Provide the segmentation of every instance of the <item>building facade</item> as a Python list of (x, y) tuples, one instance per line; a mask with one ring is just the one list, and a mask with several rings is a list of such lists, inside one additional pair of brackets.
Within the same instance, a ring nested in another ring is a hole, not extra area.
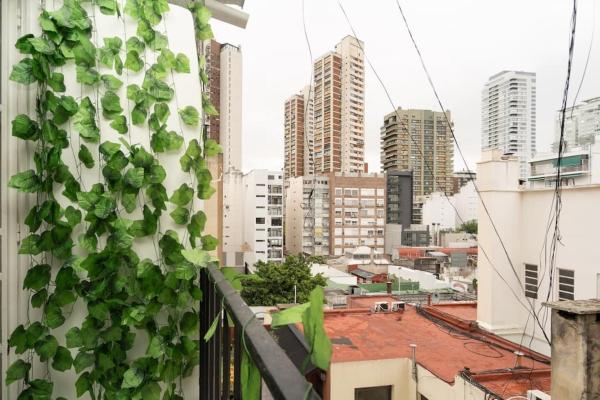
[[(590, 99), (586, 100), (572, 107), (567, 108), (565, 114), (564, 137), (567, 148), (578, 147), (576, 146), (587, 145), (595, 141), (595, 137), (600, 134), (600, 97)], [(559, 110), (556, 115), (555, 130), (555, 139), (554, 148), (557, 149), (560, 137), (561, 113)]]
[(244, 256), (244, 263), (251, 268), (257, 261), (270, 262), (281, 262), (283, 258), (283, 179), (281, 171), (254, 170), (243, 176), (244, 200), (243, 204), (244, 214), (244, 223), (243, 227), (244, 241), (248, 248)]
[(473, 180), (469, 182), (461, 188), (458, 193), (448, 197), (442, 193), (438, 192), (433, 193), (426, 197), (423, 204), (422, 213), (423, 224), (429, 226), (432, 232), (438, 232), (442, 230), (453, 230), (457, 228), (465, 222), (477, 219), (477, 211), (478, 197)]
[(488, 81), (484, 86), (482, 93), (482, 151), (498, 149), (505, 153), (517, 154), (520, 161), (520, 178), (525, 179), (528, 175), (528, 161), (536, 153), (536, 74), (531, 72), (513, 71), (503, 71), (490, 77)]
[(428, 110), (406, 109), (406, 110), (400, 108), (384, 117), (384, 124), (381, 129), (381, 163), (383, 171), (396, 170), (413, 170), (413, 196), (423, 196), (435, 191), (444, 191), (447, 195), (452, 195), (452, 186), (454, 146), (450, 127), (447, 121), (451, 121), (450, 111), (446, 111), (446, 116), (441, 112), (436, 112)]
[(223, 150), (223, 169), (225, 173), (229, 172), (233, 170), (242, 171), (242, 56), (241, 47), (228, 44), (222, 44), (220, 56), (220, 72), (221, 76), (220, 83), (220, 143)]
[(285, 102), (284, 111), (284, 179), (312, 174), (313, 162), (313, 104), (312, 100), (313, 96), (312, 87), (306, 86), (301, 92), (292, 96)]
[(600, 225), (600, 216), (593, 211), (600, 201), (600, 184), (589, 184), (564, 186), (562, 192), (562, 210), (560, 220), (560, 243), (557, 247), (555, 267), (551, 273), (549, 260), (553, 229), (547, 230), (549, 213), (553, 205), (554, 187), (526, 188), (519, 184), (519, 160), (515, 157), (502, 157), (501, 152), (485, 152), (478, 166), (478, 183), (482, 197), (485, 202), (511, 260), (514, 272), (488, 217), (479, 206), (478, 242), (487, 255), (478, 260), (478, 321), (482, 327), (516, 342), (532, 343), (533, 348), (548, 354), (550, 347), (545, 341), (540, 328), (533, 320), (530, 311), (534, 307), (548, 337), (550, 333), (549, 310), (541, 304), (545, 301), (600, 298), (600, 271), (596, 261), (600, 256), (596, 235), (583, 233), (586, 228)]
[(363, 43), (354, 37), (346, 36), (336, 47), (334, 51), (325, 54), (314, 62), (314, 148), (313, 152), (315, 173), (340, 172), (364, 172), (364, 64)]
[(465, 185), (470, 181), (476, 181), (476, 172), (468, 170), (462, 170), (454, 172), (453, 177), (453, 192), (454, 194), (459, 192), (461, 187)]
[(391, 170), (386, 173), (386, 210), (385, 233), (385, 254), (391, 255), (393, 249), (401, 245), (402, 231), (405, 228), (409, 228), (412, 222), (413, 206), (413, 194), (412, 171), (399, 171)]
[(288, 254), (304, 253), (313, 255), (340, 256), (358, 246), (366, 246), (372, 248), (375, 252), (384, 254), (385, 208), (385, 177), (381, 174), (353, 174), (331, 173), (312, 177), (291, 178), (288, 182), (286, 193), (286, 250)]

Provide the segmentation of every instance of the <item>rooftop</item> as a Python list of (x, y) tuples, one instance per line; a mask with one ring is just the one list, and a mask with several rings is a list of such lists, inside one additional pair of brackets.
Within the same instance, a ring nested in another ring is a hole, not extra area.
[[(519, 346), (479, 329), (473, 321), (474, 304), (460, 304), (418, 308), (407, 305), (404, 312), (376, 313), (369, 311), (373, 301), (394, 301), (391, 296), (372, 296), (362, 299), (358, 296), (349, 298), (349, 306), (361, 308), (325, 312), (325, 328), (333, 343), (332, 363), (399, 358), (409, 358), (411, 353), (410, 344), (417, 344), (417, 363), (450, 385), (467, 367), (469, 377), (492, 392), (503, 392), (506, 397), (525, 394), (532, 388), (548, 392), (550, 387), (550, 369), (549, 358), (524, 348), (519, 349), (524, 353), (520, 368), (516, 368), (516, 352)], [(521, 373), (527, 368), (526, 376)]]

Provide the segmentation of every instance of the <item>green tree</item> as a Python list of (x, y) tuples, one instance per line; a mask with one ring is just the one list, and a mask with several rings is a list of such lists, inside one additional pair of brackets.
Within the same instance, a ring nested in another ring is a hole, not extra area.
[(477, 220), (471, 220), (463, 223), (458, 229), (459, 232), (463, 231), (470, 234), (477, 234), (478, 230), (478, 225)]
[(257, 270), (256, 274), (244, 277), (242, 281), (243, 288), (241, 294), (244, 299), (249, 305), (256, 306), (271, 306), (277, 304), (294, 302), (294, 285), (296, 288), (296, 303), (303, 303), (308, 302), (311, 291), (318, 286), (325, 286), (326, 281), (321, 275), (313, 276), (311, 274), (309, 259), (303, 256), (288, 256), (283, 263), (263, 262), (258, 262), (255, 266)]

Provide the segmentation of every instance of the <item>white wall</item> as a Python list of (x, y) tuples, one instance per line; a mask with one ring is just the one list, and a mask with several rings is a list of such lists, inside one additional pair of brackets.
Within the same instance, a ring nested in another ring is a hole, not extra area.
[(325, 264), (311, 264), (311, 274), (314, 276), (321, 274), (326, 279), (330, 280), (335, 283), (345, 285), (357, 285), (357, 277), (348, 273), (329, 266)]
[(229, 44), (224, 44), (221, 49), (220, 62), (221, 69), (220, 96), (220, 143), (223, 149), (223, 169), (226, 173), (231, 170), (241, 171), (242, 167), (242, 54), (240, 48)]
[[(241, 172), (233, 170), (223, 174), (223, 236), (222, 240), (223, 258), (224, 265), (229, 266), (242, 266), (240, 255), (244, 250), (244, 223), (243, 210), (244, 198), (243, 175)], [(238, 258), (236, 263), (236, 253)]]
[(453, 205), (455, 201), (453, 197), (447, 198), (442, 192), (435, 192), (427, 196), (422, 208), (422, 225), (426, 225), (430, 227), (430, 231), (434, 233), (433, 223), (440, 224), (435, 230), (444, 229), (454, 229), (456, 226), (456, 212)]
[[(548, 295), (550, 300), (558, 300), (557, 272), (552, 287), (549, 291), (549, 270), (543, 261), (549, 253), (543, 252), (549, 213), (554, 193), (552, 189), (525, 190), (517, 188), (514, 183), (519, 174), (514, 160), (501, 161), (484, 161), (478, 164), (478, 179), (484, 200), (510, 255), (520, 281), (524, 282), (524, 263), (537, 265), (540, 287), (537, 300), (524, 297), (524, 291), (510, 267), (505, 254), (487, 216), (481, 207), (479, 211), (479, 245), (487, 252), (487, 257), (479, 257), (478, 270), (478, 319), (482, 326), (515, 341), (520, 341), (525, 327), (529, 311), (518, 303), (533, 304), (542, 320), (549, 311), (541, 305)], [(594, 212), (600, 202), (600, 184), (565, 188), (562, 192), (562, 211), (560, 219), (561, 243), (557, 246), (556, 267), (575, 270), (575, 299), (599, 298), (598, 283), (600, 279), (600, 266), (597, 262), (600, 252), (595, 227), (600, 226), (600, 213)], [(536, 326), (532, 348), (549, 354), (549, 346), (544, 342), (540, 327)], [(518, 300), (494, 270), (494, 265), (516, 293)], [(526, 332), (526, 339), (533, 334), (534, 325), (530, 320)], [(550, 320), (547, 317), (546, 330), (548, 337)], [(552, 228), (548, 236), (550, 242), (553, 234)]]
[(428, 272), (416, 270), (409, 268), (390, 265), (388, 268), (388, 273), (393, 275), (399, 278), (415, 282), (419, 282), (420, 289), (428, 290), (432, 290), (448, 288), (450, 287), (450, 284), (444, 281), (438, 279), (432, 274)]
[[(2, 223), (8, 234), (3, 238), (2, 249), (3, 282), (2, 301), (2, 339), (17, 326), (26, 323), (29, 317), (33, 320), (40, 318), (36, 310), (28, 310), (28, 293), (22, 290), (22, 282), (29, 265), (29, 258), (17, 255), (19, 241), (27, 235), (28, 228), (21, 224), (35, 200), (34, 196), (18, 194), (15, 190), (5, 188), (8, 178), (15, 173), (32, 167), (32, 148), (22, 141), (10, 136), (9, 122), (19, 113), (33, 114), (34, 110), (35, 85), (26, 88), (8, 81), (6, 68), (20, 58), (13, 45), (18, 37), (30, 32), (39, 33), (37, 22), (40, 10), (40, 3), (31, 1), (6, 1), (2, 3), (4, 17), (2, 38), (3, 64), (2, 87), (7, 93), (1, 128), (3, 133), (2, 160), (1, 170), (3, 186)], [(171, 113), (168, 122), (170, 128), (183, 134), (186, 143), (194, 138), (199, 138), (198, 129), (181, 124), (176, 110), (192, 104), (198, 111), (202, 108), (197, 58), (195, 54), (196, 45), (192, 18), (188, 10), (173, 5), (158, 29), (167, 32), (170, 50), (176, 54), (181, 52), (189, 56), (191, 73), (187, 74), (175, 74), (173, 84), (178, 98), (170, 103)], [(103, 37), (121, 36), (124, 40), (124, 28), (128, 37), (135, 35), (136, 23), (124, 14), (123, 19), (103, 15), (96, 10), (95, 16), (98, 38), (92, 38), (100, 43)], [(164, 183), (168, 193), (172, 192), (184, 182), (190, 182), (189, 174), (181, 171), (179, 160), (186, 147), (180, 151), (159, 154), (160, 162), (168, 172), (168, 178)], [(146, 149), (150, 149), (147, 126), (139, 127), (131, 126), (129, 134), (121, 136), (109, 126), (109, 122), (100, 116), (101, 142), (108, 140), (118, 143), (120, 137), (131, 143), (143, 145)], [(63, 374), (52, 370), (52, 379), (55, 383), (53, 397), (76, 398), (74, 384), (76, 376), (73, 370)], [(68, 94), (75, 97), (90, 96), (95, 100), (95, 91), (89, 88), (82, 88), (75, 80), (75, 69), (73, 64), (63, 67)], [(63, 326), (52, 332), (64, 346), (64, 333), (71, 327), (82, 323), (84, 305), (79, 301)], [(141, 86), (143, 74), (124, 70), (121, 79), (126, 83), (119, 92), (124, 113), (128, 113), (128, 105), (125, 94), (127, 84), (136, 83)], [(186, 227), (174, 223), (168, 214), (172, 209), (170, 204), (160, 221), (163, 231), (175, 229), (182, 238)], [(101, 175), (98, 161), (93, 169), (82, 169), (82, 180), (88, 189)], [(156, 254), (150, 237), (135, 240), (134, 249), (140, 254)], [(197, 398), (197, 375), (185, 380), (186, 398)], [(12, 384), (10, 388), (2, 387), (2, 398), (11, 400), (17, 397), (18, 384)], [(78, 162), (70, 150), (62, 153), (62, 160), (74, 171)], [(38, 377), (46, 373), (46, 365), (35, 362), (34, 372)], [(2, 353), (2, 367), (6, 366), (16, 359), (13, 352), (9, 357)], [(147, 50), (146, 55), (148, 63), (153, 63), (158, 54)], [(125, 216), (131, 219), (141, 219), (141, 209)], [(71, 145), (79, 147), (79, 136), (73, 132)], [(63, 204), (70, 203), (60, 194), (61, 189), (54, 195)], [(133, 352), (144, 352), (145, 346), (142, 340)], [(202, 202), (194, 198), (195, 210), (202, 209)], [(97, 145), (88, 145), (92, 154), (97, 154)], [(48, 9), (54, 9), (54, 2), (45, 2)], [(21, 26), (15, 16), (20, 14), (23, 18)], [(108, 69), (100, 68), (99, 73), (112, 73)], [(72, 236), (76, 237), (81, 232), (74, 232)], [(140, 340), (146, 335), (139, 333)]]

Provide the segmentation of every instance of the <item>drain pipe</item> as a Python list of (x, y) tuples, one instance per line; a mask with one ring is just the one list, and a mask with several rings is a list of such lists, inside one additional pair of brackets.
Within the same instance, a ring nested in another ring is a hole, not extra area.
[(411, 348), (412, 368), (412, 376), (415, 382), (415, 391), (416, 397), (414, 398), (418, 400), (419, 396), (418, 385), (418, 375), (416, 359), (416, 349), (417, 345), (413, 343), (408, 346)]

